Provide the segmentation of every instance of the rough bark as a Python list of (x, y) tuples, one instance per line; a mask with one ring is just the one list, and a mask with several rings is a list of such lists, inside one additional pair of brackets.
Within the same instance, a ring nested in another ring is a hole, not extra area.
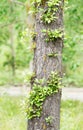
[[(49, 25), (44, 24), (41, 22), (40, 15), (42, 14), (38, 13), (37, 13), (36, 17), (35, 30), (37, 34), (35, 41), (36, 41), (36, 48), (34, 52), (33, 69), (33, 70), (35, 73), (37, 78), (40, 79), (45, 78), (46, 80), (48, 79), (51, 72), (52, 71), (59, 72), (61, 75), (62, 69), (62, 59), (61, 57), (62, 53), (63, 41), (62, 39), (58, 39), (54, 42), (53, 43), (51, 42), (47, 43), (45, 42), (45, 38), (41, 30), (44, 29), (56, 29), (63, 28), (63, 12), (62, 10), (63, 0), (61, 0), (61, 4), (58, 11), (56, 15), (57, 15), (58, 19), (54, 22)], [(40, 118), (34, 118), (30, 120), (28, 120), (28, 130), (59, 130), (60, 128), (60, 108), (61, 92), (59, 91), (58, 93), (50, 96), (44, 101), (42, 113)], [(52, 121), (51, 124), (47, 124), (45, 120), (46, 116), (47, 117), (50, 116), (52, 117)], [(49, 57), (48, 54), (51, 53), (58, 53), (57, 57)]]

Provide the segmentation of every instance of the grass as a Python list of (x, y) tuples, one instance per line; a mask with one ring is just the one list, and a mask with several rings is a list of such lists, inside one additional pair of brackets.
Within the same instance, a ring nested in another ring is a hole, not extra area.
[(21, 110), (20, 105), (20, 100), (23, 98), (19, 97), (21, 98), (18, 97), (18, 98), (15, 97), (3, 96), (1, 97), (0, 98), (0, 130), (26, 130), (26, 119), (24, 115)]
[(83, 128), (83, 119), (82, 121), (83, 117), (83, 108), (82, 110), (83, 106), (83, 103), (78, 101), (73, 101), (70, 100), (66, 101), (62, 101), (61, 110), (61, 129), (59, 130), (82, 130)]
[[(0, 130), (26, 130), (27, 122), (26, 124), (27, 120), (25, 114), (23, 113), (20, 105), (21, 101), (22, 99), (23, 101), (23, 97), (12, 97), (5, 95), (1, 97), (0, 98)], [(83, 126), (83, 113), (82, 109), (83, 107), (83, 103), (78, 101), (73, 101), (69, 100), (67, 101), (62, 101), (61, 108), (61, 129), (59, 130), (82, 130)]]

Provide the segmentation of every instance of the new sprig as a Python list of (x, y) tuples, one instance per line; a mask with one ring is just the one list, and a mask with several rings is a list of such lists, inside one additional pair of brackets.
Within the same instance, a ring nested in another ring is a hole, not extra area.
[(63, 36), (63, 34), (61, 30), (59, 29), (52, 30), (48, 29), (49, 30), (43, 29), (42, 31), (44, 36), (46, 37), (45, 40), (47, 42), (53, 42), (57, 40), (57, 39), (61, 39)]
[[(62, 85), (61, 84), (61, 79), (58, 74), (59, 73), (52, 72), (51, 73), (47, 81), (47, 86), (42, 86), (45, 81), (44, 79), (35, 79), (33, 86), (33, 88), (30, 93), (30, 96), (27, 98), (26, 103), (26, 112), (29, 120), (30, 119), (37, 117), (40, 117), (42, 112), (43, 104), (43, 103), (47, 97), (58, 92)], [(46, 120), (47, 122), (50, 120)], [(47, 119), (49, 119), (48, 117)]]
[(41, 19), (45, 24), (49, 24), (56, 20), (57, 19), (56, 14), (58, 10), (60, 4), (60, 0), (48, 0), (47, 2), (47, 6), (43, 11), (41, 18)]

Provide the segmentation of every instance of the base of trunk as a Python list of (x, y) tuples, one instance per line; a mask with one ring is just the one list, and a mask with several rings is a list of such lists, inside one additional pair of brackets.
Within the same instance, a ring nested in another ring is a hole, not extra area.
[(40, 118), (34, 118), (30, 120), (28, 120), (28, 126), (27, 130), (59, 130), (60, 128), (60, 106), (61, 96), (61, 92), (58, 93), (48, 97), (47, 98), (44, 103), (43, 106), (43, 110)]

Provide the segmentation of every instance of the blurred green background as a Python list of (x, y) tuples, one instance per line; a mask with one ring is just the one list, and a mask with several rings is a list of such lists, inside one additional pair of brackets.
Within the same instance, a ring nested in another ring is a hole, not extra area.
[[(31, 23), (30, 16), (28, 16), (28, 9), (32, 7), (30, 6), (29, 1), (23, 0), (19, 0), (19, 2), (12, 2), (9, 0), (0, 0), (0, 86), (9, 84), (10, 85), (20, 85), (24, 84), (24, 79), (26, 74), (28, 73), (29, 65), (31, 61), (33, 56), (33, 52), (31, 48), (31, 40), (30, 31), (31, 33), (33, 23)], [(82, 42), (83, 38), (83, 18), (82, 20), (83, 12), (83, 1), (81, 0), (65, 0), (64, 17), (64, 24), (65, 36), (64, 40), (63, 59), (63, 70), (64, 76), (63, 81), (66, 87), (67, 86), (73, 86), (82, 87), (83, 85), (83, 57), (82, 59), (83, 53), (83, 46)]]

